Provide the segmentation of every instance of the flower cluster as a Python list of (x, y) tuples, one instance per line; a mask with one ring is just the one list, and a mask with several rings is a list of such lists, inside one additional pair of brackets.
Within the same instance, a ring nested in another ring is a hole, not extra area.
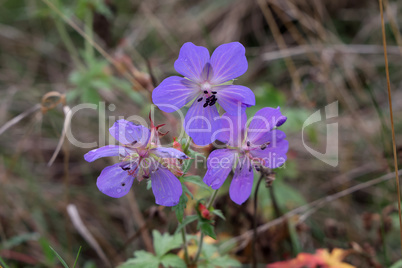
[[(244, 46), (237, 42), (220, 45), (211, 55), (206, 48), (189, 43), (184, 44), (174, 65), (176, 71), (185, 77), (172, 76), (165, 79), (152, 93), (152, 100), (162, 111), (170, 113), (178, 110), (187, 104), (192, 103), (183, 121), (183, 128), (196, 144), (202, 146), (210, 144), (217, 140), (227, 144), (226, 148), (212, 151), (207, 160), (207, 170), (203, 181), (213, 189), (219, 189), (234, 168), (234, 174), (229, 191), (231, 199), (238, 204), (245, 202), (250, 195), (253, 183), (253, 170), (259, 171), (261, 167), (276, 168), (284, 164), (288, 147), (285, 133), (277, 129), (288, 119), (282, 115), (279, 108), (264, 108), (258, 111), (247, 125), (246, 108), (256, 105), (254, 93), (247, 87), (233, 84), (234, 79), (245, 73), (248, 67)], [(173, 206), (177, 204), (182, 193), (182, 188), (180, 182), (175, 175), (179, 176), (183, 175), (179, 164), (170, 160), (183, 160), (189, 158), (180, 150), (180, 145), (175, 141), (173, 148), (160, 147), (158, 127), (151, 126), (151, 130), (124, 120), (118, 120), (109, 132), (123, 145), (119, 146), (110, 145), (88, 152), (84, 158), (90, 162), (105, 156), (121, 156), (121, 162), (104, 169), (98, 179), (97, 186), (103, 193), (116, 198), (127, 194), (134, 180), (150, 179), (157, 205)], [(218, 109), (222, 109), (226, 112), (221, 116)]]
[(104, 168), (97, 180), (97, 186), (101, 192), (109, 196), (116, 198), (122, 197), (128, 193), (132, 185), (135, 178), (139, 181), (150, 178), (153, 191), (157, 204), (167, 206), (173, 206), (177, 204), (182, 193), (182, 187), (180, 182), (174, 174), (177, 169), (173, 165), (169, 165), (170, 161), (165, 161), (170, 158), (182, 160), (189, 158), (182, 152), (173, 148), (164, 148), (159, 146), (159, 134), (158, 127), (151, 126), (151, 131), (143, 126), (134, 124), (125, 120), (118, 120), (109, 130), (111, 135), (123, 145), (110, 145), (95, 149), (84, 155), (86, 161), (91, 162), (102, 157), (115, 156), (120, 156), (121, 160), (120, 162), (111, 166)]

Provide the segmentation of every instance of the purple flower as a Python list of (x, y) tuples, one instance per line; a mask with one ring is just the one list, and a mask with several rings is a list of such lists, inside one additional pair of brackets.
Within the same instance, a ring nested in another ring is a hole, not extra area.
[(101, 192), (111, 197), (120, 198), (128, 193), (136, 177), (139, 182), (145, 179), (150, 179), (153, 191), (157, 204), (165, 206), (173, 206), (177, 204), (182, 193), (182, 187), (180, 181), (170, 170), (176, 170), (169, 163), (173, 160), (179, 159), (180, 160), (189, 158), (182, 152), (172, 148), (165, 148), (159, 147), (158, 128), (152, 126), (151, 131), (147, 128), (141, 125), (136, 125), (131, 122), (124, 120), (118, 120), (109, 130), (111, 135), (123, 145), (110, 145), (89, 151), (84, 157), (86, 161), (92, 162), (101, 157), (114, 156), (120, 156), (122, 162), (104, 168), (97, 180), (97, 186)]
[(217, 189), (221, 187), (234, 166), (234, 176), (230, 186), (229, 193), (232, 200), (239, 205), (245, 202), (249, 197), (251, 193), (253, 182), (253, 168), (259, 170), (260, 165), (270, 168), (277, 168), (284, 164), (286, 160), (286, 154), (288, 150), (288, 142), (285, 133), (275, 128), (283, 124), (288, 119), (281, 114), (279, 107), (276, 109), (267, 107), (258, 111), (250, 122), (248, 129), (246, 129), (247, 117), (245, 113), (238, 117), (227, 114), (223, 115), (221, 119), (221, 131), (218, 135), (218, 139), (227, 143), (228, 149), (219, 149), (212, 151), (207, 160), (207, 172), (204, 177), (204, 182), (213, 189)]
[(244, 46), (237, 42), (220, 45), (213, 53), (211, 57), (207, 48), (188, 42), (183, 45), (180, 51), (179, 56), (174, 65), (176, 71), (185, 77), (172, 76), (165, 79), (159, 86), (155, 88), (152, 95), (153, 103), (157, 105), (162, 111), (169, 112), (173, 112), (179, 109), (189, 102), (193, 101), (185, 117), (184, 126), (186, 132), (193, 140), (197, 145), (206, 145), (213, 142), (212, 136), (219, 128), (216, 119), (220, 118), (215, 104), (218, 103), (227, 113), (232, 115), (236, 114), (239, 109), (244, 112), (246, 108), (255, 105), (255, 97), (253, 93), (249, 88), (238, 85), (232, 85), (230, 81), (240, 76), (246, 72), (248, 67)]

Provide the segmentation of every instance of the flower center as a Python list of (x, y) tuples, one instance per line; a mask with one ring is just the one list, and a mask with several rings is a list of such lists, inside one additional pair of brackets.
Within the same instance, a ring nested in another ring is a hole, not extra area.
[(205, 98), (205, 102), (203, 106), (205, 108), (209, 106), (213, 106), (216, 102), (218, 100), (216, 96), (217, 92), (215, 91), (210, 91), (212, 90), (212, 86), (210, 83), (206, 82), (205, 82), (201, 84), (201, 90), (205, 95), (199, 98), (197, 101), (200, 102)]

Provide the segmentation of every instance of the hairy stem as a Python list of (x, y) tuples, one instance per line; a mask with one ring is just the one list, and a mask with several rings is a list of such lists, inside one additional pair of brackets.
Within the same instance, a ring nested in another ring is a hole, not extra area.
[(181, 229), (182, 237), (184, 248), (184, 250), (185, 262), (188, 267), (189, 264), (189, 258), (188, 254), (187, 243), (186, 236), (185, 227)]
[[(200, 256), (202, 250), (204, 234), (201, 232), (200, 240), (199, 241), (198, 245), (198, 249), (193, 263), (196, 264)], [(209, 201), (207, 205), (207, 209), (209, 209), (211, 208), (216, 197), (218, 192), (218, 190), (215, 190)]]

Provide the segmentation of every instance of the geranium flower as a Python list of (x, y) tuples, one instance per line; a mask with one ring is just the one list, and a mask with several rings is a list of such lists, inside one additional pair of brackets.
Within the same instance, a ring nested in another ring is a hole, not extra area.
[(220, 117), (215, 104), (218, 103), (228, 114), (235, 115), (239, 109), (244, 112), (246, 108), (255, 105), (255, 97), (253, 93), (249, 88), (238, 85), (232, 85), (228, 82), (240, 76), (246, 72), (248, 67), (244, 46), (237, 42), (224, 44), (218, 47), (213, 53), (211, 57), (207, 48), (188, 42), (184, 44), (180, 50), (179, 56), (174, 65), (176, 71), (185, 77), (173, 76), (169, 77), (162, 81), (160, 85), (154, 89), (152, 96), (153, 103), (157, 105), (162, 111), (169, 112), (173, 112), (179, 109), (189, 102), (193, 101), (185, 117), (184, 124), (184, 128), (186, 132), (193, 140), (197, 145), (206, 145), (213, 142), (212, 138), (212, 134), (219, 129), (216, 119)]
[(84, 157), (86, 161), (91, 162), (102, 157), (115, 156), (120, 156), (121, 160), (119, 163), (104, 168), (97, 180), (97, 186), (101, 192), (111, 197), (120, 198), (128, 193), (136, 177), (139, 182), (145, 179), (150, 179), (153, 191), (157, 204), (165, 206), (173, 206), (177, 204), (182, 193), (182, 187), (180, 181), (172, 172), (177, 173), (177, 165), (172, 165), (170, 159), (177, 159), (181, 160), (189, 158), (184, 153), (173, 148), (164, 148), (159, 146), (159, 135), (161, 134), (157, 129), (163, 125), (154, 127), (151, 122), (151, 131), (147, 128), (141, 125), (136, 125), (131, 122), (124, 120), (118, 120), (109, 130), (111, 135), (123, 145), (110, 145), (89, 151)]
[(246, 201), (249, 197), (251, 193), (253, 182), (253, 169), (259, 170), (260, 165), (270, 168), (277, 168), (284, 164), (286, 160), (286, 154), (288, 150), (288, 142), (285, 133), (275, 128), (283, 124), (288, 119), (280, 113), (279, 107), (276, 109), (267, 107), (258, 111), (250, 122), (248, 129), (246, 129), (247, 117), (245, 113), (237, 117), (235, 116), (226, 114), (220, 119), (221, 129), (217, 139), (227, 143), (228, 149), (219, 149), (212, 151), (207, 160), (207, 172), (204, 177), (204, 182), (213, 189), (219, 189), (226, 179), (233, 167), (235, 168), (233, 179), (230, 186), (229, 193), (232, 200), (239, 205)]

